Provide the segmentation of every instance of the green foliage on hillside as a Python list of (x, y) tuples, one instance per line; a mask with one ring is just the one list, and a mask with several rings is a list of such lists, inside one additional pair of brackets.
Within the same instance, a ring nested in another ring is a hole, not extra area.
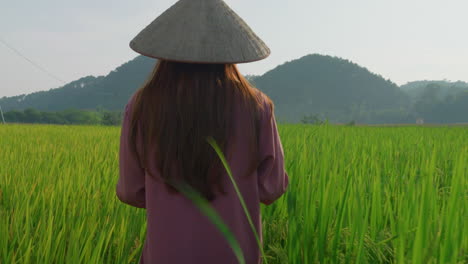
[(444, 98), (439, 98), (437, 95), (437, 89), (429, 84), (423, 91), (421, 95), (412, 106), (412, 112), (419, 117), (430, 123), (457, 123), (468, 122), (468, 90), (458, 92), (457, 94), (448, 95)]
[(349, 61), (334, 57), (314, 54), (306, 56), (300, 59), (286, 63), (268, 72), (254, 81), (256, 86), (267, 93), (276, 103), (278, 118), (297, 122), (306, 115), (322, 114), (332, 121), (337, 122), (345, 122), (354, 118), (364, 118), (363, 113), (381, 111), (397, 110), (409, 103), (407, 96), (401, 91), (397, 85)]
[(29, 108), (23, 111), (15, 110), (4, 113), (4, 117), (7, 123), (20, 123), (43, 124), (80, 125), (102, 125), (113, 126), (120, 125), (122, 120), (122, 112), (114, 112), (102, 110), (98, 111), (88, 111), (71, 109), (55, 112), (45, 112), (30, 108)]
[(426, 81), (418, 81), (410, 82), (400, 87), (403, 91), (405, 91), (414, 102), (421, 98), (424, 94), (426, 89), (430, 89), (435, 90), (434, 94), (439, 100), (444, 99), (448, 96), (456, 96), (464, 91), (468, 91), (468, 83), (461, 81), (452, 82), (444, 80), (434, 81), (430, 81), (424, 80)]
[(23, 110), (29, 108), (45, 111), (59, 111), (71, 108), (85, 110), (95, 110), (99, 108), (114, 111), (120, 111), (128, 101), (130, 96), (144, 83), (155, 64), (155, 60), (140, 56), (133, 60), (124, 64), (113, 71), (106, 76), (95, 77), (89, 76), (70, 83), (60, 88), (47, 91), (33, 93), (28, 95), (23, 95), (7, 98), (0, 99), (0, 104), (4, 111), (15, 110)]
[[(468, 122), (467, 110), (468, 100), (466, 95), (468, 84), (461, 82), (452, 83), (444, 81), (421, 81), (409, 83), (400, 88), (394, 83), (350, 61), (335, 57), (313, 54), (291, 61), (277, 67), (261, 76), (249, 75), (247, 79), (273, 99), (276, 107), (276, 117), (283, 122), (297, 122), (314, 123), (318, 120), (327, 120), (332, 123), (347, 123), (351, 122), (376, 124), (389, 123), (414, 123), (418, 118), (422, 118), (427, 122), (445, 123)], [(41, 111), (63, 111), (70, 108), (89, 111), (104, 109), (110, 111), (122, 111), (129, 98), (145, 81), (154, 67), (156, 60), (140, 56), (119, 67), (106, 76), (95, 77), (91, 76), (85, 77), (57, 89), (0, 99), (0, 104), (4, 111), (34, 109)]]

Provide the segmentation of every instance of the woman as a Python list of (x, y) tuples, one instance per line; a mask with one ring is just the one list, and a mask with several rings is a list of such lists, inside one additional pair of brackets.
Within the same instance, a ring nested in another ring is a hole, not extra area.
[(170, 264), (175, 263), (237, 263), (237, 259), (229, 245), (217, 229), (179, 189), (182, 184), (186, 184), (205, 198), (221, 217), (241, 246), (247, 264), (261, 263), (259, 247), (229, 177), (214, 150), (207, 142), (207, 137), (212, 137), (221, 148), (231, 168), (233, 176), (241, 192), (258, 233), (261, 237), (260, 203), (271, 204), (285, 192), (288, 184), (288, 176), (284, 169), (283, 151), (274, 116), (273, 105), (268, 97), (250, 85), (237, 69), (235, 63), (255, 61), (267, 57), (270, 51), (266, 46), (236, 14), (222, 0), (181, 0), (165, 12), (139, 34), (131, 43), (132, 48), (143, 55), (160, 59), (145, 85), (132, 96), (125, 109), (120, 146), (120, 175), (117, 185), (117, 196), (124, 203), (147, 210), (147, 234), (140, 263)]

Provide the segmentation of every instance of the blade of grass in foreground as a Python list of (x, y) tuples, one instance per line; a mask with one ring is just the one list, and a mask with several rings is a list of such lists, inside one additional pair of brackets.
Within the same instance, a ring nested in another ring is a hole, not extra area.
[(210, 206), (209, 202), (205, 199), (196, 191), (191, 187), (186, 184), (184, 185), (179, 185), (178, 188), (179, 191), (193, 202), (200, 210), (216, 227), (222, 234), (229, 244), (233, 251), (237, 259), (240, 264), (245, 264), (245, 261), (242, 250), (238, 242), (233, 234), (229, 229), (229, 227), (225, 224), (221, 218), (214, 209)]
[(211, 145), (216, 152), (218, 156), (221, 160), (229, 176), (232, 183), (243, 208), (251, 228), (253, 233), (254, 233), (257, 243), (261, 251), (262, 257), (264, 260), (265, 264), (268, 264), (267, 259), (257, 232), (254, 225), (251, 217), (249, 213), (246, 205), (242, 195), (237, 185), (235, 180), (232, 175), (232, 172), (229, 165), (226, 160), (225, 157), (220, 148), (216, 142), (212, 137), (208, 137), (207, 139), (209, 144)]

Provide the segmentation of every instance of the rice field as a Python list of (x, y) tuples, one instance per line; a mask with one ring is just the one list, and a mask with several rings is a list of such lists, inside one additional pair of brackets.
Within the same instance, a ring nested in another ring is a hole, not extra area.
[[(269, 264), (294, 263), (468, 263), (468, 138), (468, 127), (366, 127), (282, 125), (279, 127), (285, 153), (287, 170), (290, 176), (290, 184), (287, 194), (271, 206), (262, 207), (264, 250)], [(122, 204), (114, 194), (118, 174), (119, 127), (0, 125), (0, 263), (137, 263), (145, 234), (145, 211)]]

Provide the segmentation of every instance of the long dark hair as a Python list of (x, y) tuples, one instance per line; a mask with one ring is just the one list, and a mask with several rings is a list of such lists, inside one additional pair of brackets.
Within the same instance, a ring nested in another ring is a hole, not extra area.
[[(162, 179), (172, 192), (177, 192), (177, 182), (173, 169), (177, 167), (178, 180), (189, 185), (210, 201), (216, 198), (214, 189), (218, 187), (219, 193), (224, 193), (220, 180), (221, 173), (224, 169), (214, 150), (207, 142), (207, 137), (212, 136), (224, 153), (233, 129), (233, 107), (235, 97), (239, 98), (250, 114), (250, 131), (244, 131), (251, 135), (250, 142), (252, 157), (257, 157), (258, 143), (258, 122), (263, 104), (258, 92), (240, 73), (235, 64), (195, 64), (172, 62), (160, 60), (155, 67), (153, 72), (148, 80), (136, 94), (132, 110), (131, 133), (130, 133), (132, 149), (138, 156), (141, 165), (151, 176), (156, 177), (148, 170), (148, 155), (153, 152)], [(137, 132), (138, 128), (142, 139), (142, 149), (137, 154)], [(254, 158), (250, 166), (250, 172), (255, 169), (259, 161)], [(268, 102), (272, 108), (272, 102), (267, 98)]]

